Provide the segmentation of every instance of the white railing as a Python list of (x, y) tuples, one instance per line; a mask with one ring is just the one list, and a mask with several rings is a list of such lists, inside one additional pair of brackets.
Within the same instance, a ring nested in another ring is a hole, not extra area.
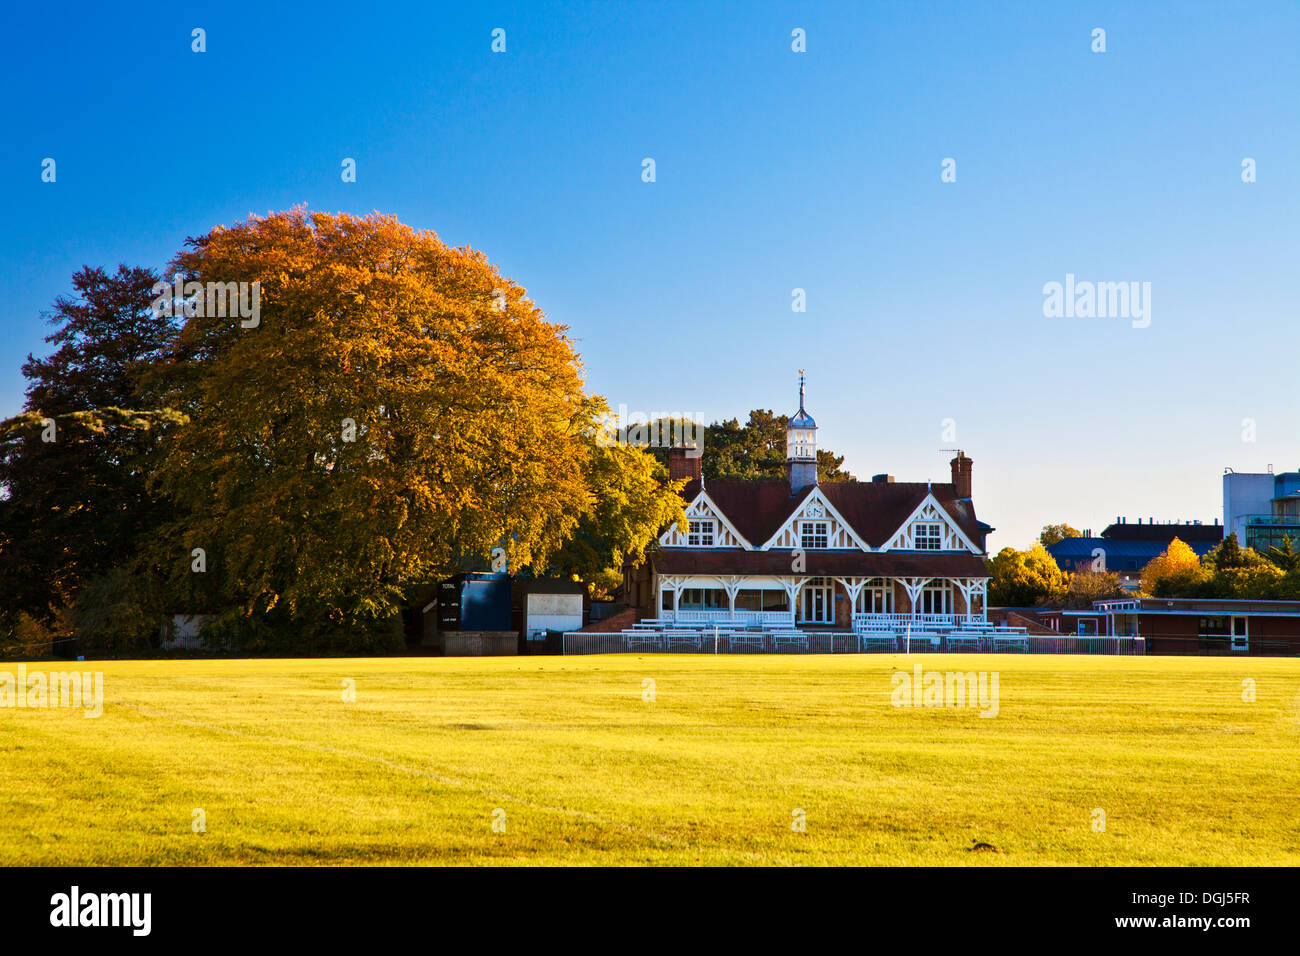
[(852, 616), (852, 630), (859, 632), (902, 629), (910, 626), (913, 630), (934, 631), (974, 626), (979, 627), (987, 626), (986, 618), (981, 611), (974, 614), (874, 613), (857, 612)]
[(911, 634), (910, 638), (901, 632), (882, 631), (850, 632), (771, 630), (671, 628), (661, 629), (629, 629), (618, 633), (564, 632), (561, 651), (566, 655), (587, 654), (659, 653), (724, 654), (864, 654), (971, 653), (1145, 655), (1143, 638), (1123, 637), (1028, 636), (1023, 628), (991, 627)]
[(662, 620), (680, 622), (732, 623), (746, 625), (788, 625), (794, 622), (790, 611), (758, 611), (737, 609), (733, 612), (726, 609), (680, 609), (675, 612), (668, 609), (662, 612)]

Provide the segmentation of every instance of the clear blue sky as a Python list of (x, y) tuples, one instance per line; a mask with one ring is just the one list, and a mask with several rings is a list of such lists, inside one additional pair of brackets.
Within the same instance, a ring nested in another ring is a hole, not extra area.
[[(268, 4), (135, 5), (126, 13), (91, 4), (11, 8), (3, 35), (0, 161), (0, 416), (19, 410), (22, 361), (48, 331), (40, 317), (81, 264), (162, 266), (186, 238), (247, 216), (304, 203), (316, 211), (391, 212), (409, 224), (482, 249), (578, 340), (591, 388), (634, 410), (699, 412), (714, 420), (761, 407), (793, 411), (796, 369), (804, 367), (821, 437), (861, 478), (885, 470), (904, 480), (947, 479), (948, 446), (971, 454), (979, 514), (998, 528), (990, 547), (1028, 545), (1042, 524), (1061, 520), (1096, 530), (1115, 516), (1212, 519), (1221, 514), (1221, 470), (1300, 467), (1300, 3), (409, 4), (316, 3), (287, 14)], [(1127, 319), (1044, 318), (1042, 285), (1065, 278), (1152, 283), (1152, 325), (1135, 330)], [(57, 183), (40, 182), (42, 158), (57, 159)], [(207, 53), (191, 53), (191, 28), (207, 30)], [(357, 159), (357, 182), (340, 181), (342, 158)], [(1242, 158), (1256, 159), (1258, 182), (1241, 182)], [(944, 158), (957, 160), (957, 183), (939, 181)], [(807, 30), (807, 53), (790, 51), (793, 28)], [(491, 53), (491, 31), (506, 29), (507, 53)], [(807, 313), (791, 313), (793, 288), (806, 289)], [(641, 182), (642, 158), (656, 159), (657, 182)], [(1106, 29), (1106, 53), (1091, 52), (1093, 28)], [(1242, 441), (1242, 419), (1256, 421), (1257, 441)], [(956, 420), (956, 442), (942, 440), (942, 419)]]

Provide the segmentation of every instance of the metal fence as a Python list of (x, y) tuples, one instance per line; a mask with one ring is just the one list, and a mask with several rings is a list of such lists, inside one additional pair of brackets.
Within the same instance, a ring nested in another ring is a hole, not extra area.
[(564, 632), (562, 646), (564, 655), (597, 654), (685, 653), (696, 654), (821, 654), (978, 652), (984, 653), (1144, 655), (1145, 641), (1139, 637), (1043, 636), (993, 632), (980, 635), (957, 632), (949, 634), (902, 634), (813, 631), (762, 631), (727, 633), (704, 630), (630, 632)]

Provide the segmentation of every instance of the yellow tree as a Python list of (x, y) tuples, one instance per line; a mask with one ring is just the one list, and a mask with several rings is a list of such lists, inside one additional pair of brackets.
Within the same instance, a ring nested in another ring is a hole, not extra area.
[(1166, 550), (1148, 563), (1143, 570), (1140, 579), (1140, 589), (1143, 594), (1159, 597), (1194, 596), (1195, 590), (1205, 579), (1200, 560), (1192, 548), (1176, 536)]
[[(549, 322), (522, 289), (471, 248), (450, 248), (430, 232), (417, 232), (388, 216), (309, 215), (300, 208), (216, 229), (190, 243), (172, 262), (186, 305), (165, 290), (159, 299), (186, 314), (176, 353), (161, 375), (168, 406), (189, 416), (157, 461), (157, 479), (186, 513), (160, 540), (160, 557), (174, 579), (189, 581), (192, 600), (215, 608), (237, 604), (247, 614), (317, 615), (343, 624), (392, 614), (410, 585), (495, 556), (497, 567), (543, 566), (597, 504), (589, 478), (595, 426), (582, 386), (580, 361), (563, 327)], [(226, 290), (239, 290), (242, 309), (220, 307)]]

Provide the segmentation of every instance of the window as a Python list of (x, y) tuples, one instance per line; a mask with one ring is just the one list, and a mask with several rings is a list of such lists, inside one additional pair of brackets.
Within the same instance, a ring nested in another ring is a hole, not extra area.
[(1198, 635), (1203, 638), (1216, 638), (1227, 637), (1230, 632), (1230, 617), (1218, 615), (1219, 616), (1203, 616), (1199, 618)]
[(725, 593), (719, 589), (683, 589), (678, 605), (680, 610), (720, 609), (728, 606)]
[(884, 614), (893, 613), (893, 592), (892, 583), (884, 579), (872, 579), (862, 591), (858, 600), (860, 612), (872, 614)]
[(1232, 651), (1249, 651), (1248, 634), (1248, 618), (1243, 616), (1214, 615), (1198, 617), (1198, 638), (1203, 642), (1210, 642), (1221, 649), (1225, 642)]
[(689, 546), (711, 547), (714, 543), (714, 522), (709, 519), (690, 519), (689, 523), (688, 538), (687, 542)]
[(762, 611), (770, 611), (789, 612), (789, 607), (788, 596), (784, 591), (764, 590), (762, 593)]
[(801, 547), (806, 550), (815, 549), (827, 549), (829, 541), (829, 521), (802, 521), (800, 525), (800, 537)]
[(937, 523), (919, 523), (914, 526), (913, 538), (915, 548), (919, 550), (941, 550), (942, 538), (942, 526)]
[(919, 612), (923, 614), (952, 614), (952, 591), (948, 584), (926, 585), (919, 596)]

